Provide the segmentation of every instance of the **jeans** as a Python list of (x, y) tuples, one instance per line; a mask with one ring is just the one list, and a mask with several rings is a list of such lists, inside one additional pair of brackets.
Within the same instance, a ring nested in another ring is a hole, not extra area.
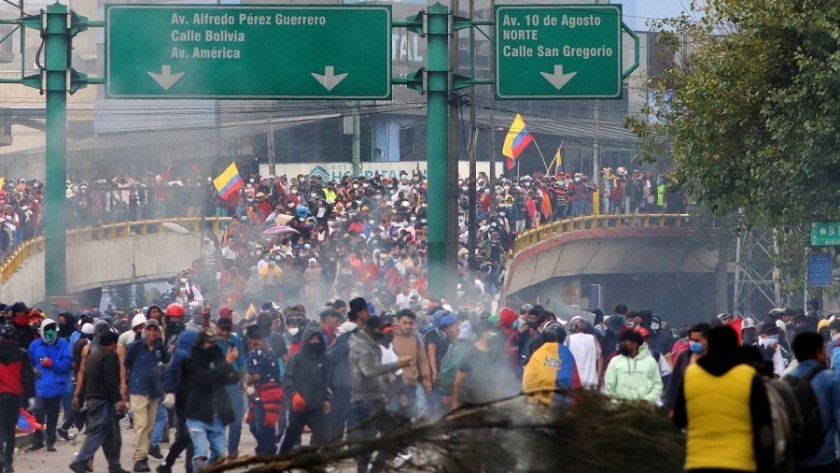
[(150, 442), (151, 446), (159, 446), (167, 425), (167, 410), (162, 406), (163, 397), (158, 402), (158, 404), (154, 424), (151, 435), (151, 439)]
[(226, 455), (225, 446), (225, 427), (218, 416), (214, 416), (212, 423), (206, 423), (196, 419), (187, 419), (186, 421), (193, 447), (193, 471), (197, 472), (212, 463)]
[(275, 425), (264, 426), (265, 411), (261, 402), (257, 401), (254, 407), (254, 416), (253, 433), (257, 442), (256, 455), (273, 455), (277, 453), (277, 448), (275, 434)]
[(351, 393), (349, 387), (335, 387), (331, 388), (333, 392), (332, 407), (329, 417), (330, 429), (330, 440), (341, 441), (350, 418), (351, 408)]
[[(382, 401), (357, 401), (352, 403), (352, 425), (350, 429), (354, 437), (358, 439), (365, 439), (376, 438), (382, 431), (384, 426), (375, 417), (378, 412), (384, 407)], [(369, 473), (377, 473), (384, 470), (387, 465), (389, 459), (395, 455), (401, 447), (397, 446), (388, 450), (380, 450), (374, 459)], [(368, 465), (371, 459), (371, 454), (360, 455), (356, 460), (357, 466), (357, 473), (368, 473)]]
[(63, 396), (51, 398), (36, 397), (35, 412), (35, 416), (37, 421), (44, 426), (44, 431), (35, 431), (33, 435), (33, 442), (35, 446), (44, 444), (44, 437), (46, 434), (46, 446), (53, 446), (56, 441), (56, 429)]
[(576, 217), (581, 216), (586, 214), (586, 202), (581, 200), (576, 200), (572, 202), (571, 211), (571, 216)]
[(312, 432), (310, 443), (313, 446), (325, 444), (328, 437), (328, 430), (329, 426), (327, 416), (324, 412), (324, 403), (318, 403), (311, 408), (307, 408), (299, 412), (289, 410), (289, 420), (288, 425), (281, 439), (280, 454), (285, 453), (301, 443), (301, 435), (305, 426), (309, 425)]
[(63, 420), (62, 427), (72, 421), (73, 417), (72, 401), (75, 388), (75, 381), (72, 375), (68, 377), (67, 385), (67, 389), (62, 399)]
[(230, 384), (225, 386), (226, 391), (230, 400), (234, 413), (234, 420), (228, 427), (228, 437), (227, 450), (230, 455), (239, 451), (239, 447), (241, 436), (245, 407), (245, 401), (242, 389), (239, 384)]
[(193, 450), (192, 443), (186, 422), (185, 411), (176, 409), (175, 415), (177, 422), (177, 427), (175, 437), (175, 441), (171, 444), (164, 461), (165, 465), (172, 467), (177, 459), (185, 449), (187, 452), (187, 458), (189, 459), (186, 463), (186, 473), (192, 473), (192, 464)]
[(97, 449), (101, 446), (109, 465), (109, 472), (121, 471), (120, 462), (120, 454), (121, 442), (118, 423), (113, 402), (101, 399), (88, 399), (85, 403), (84, 409), (86, 409), (85, 417), (86, 431), (86, 437), (73, 463), (82, 466), (92, 459)]
[(20, 396), (14, 395), (0, 395), (0, 450), (3, 454), (3, 465), (6, 467), (12, 467), (15, 444), (15, 428), (18, 420), (19, 410), (21, 406), (21, 401)]
[(130, 394), (131, 406), (134, 421), (135, 441), (135, 449), (133, 455), (133, 461), (136, 462), (146, 459), (150, 444), (151, 434), (155, 419), (159, 400), (155, 398), (151, 398), (147, 396), (135, 394)]

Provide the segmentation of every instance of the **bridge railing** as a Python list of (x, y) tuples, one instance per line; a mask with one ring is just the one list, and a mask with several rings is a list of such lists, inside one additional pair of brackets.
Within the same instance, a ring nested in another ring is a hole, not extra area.
[[(67, 240), (68, 244), (154, 233), (165, 232), (164, 223), (173, 223), (181, 226), (191, 232), (202, 232), (202, 222), (215, 232), (221, 231), (223, 223), (231, 221), (230, 217), (217, 217), (180, 217), (111, 223), (99, 226), (93, 226), (71, 229), (67, 230)], [(45, 239), (43, 235), (22, 242), (14, 249), (5, 260), (0, 263), (0, 281), (7, 281), (22, 265), (29, 256), (44, 250)]]
[(542, 224), (535, 228), (521, 233), (516, 237), (514, 247), (515, 253), (537, 243), (548, 240), (562, 234), (584, 230), (628, 227), (626, 228), (634, 228), (685, 227), (689, 226), (689, 214), (672, 214), (660, 213), (658, 214), (622, 214), (572, 217)]

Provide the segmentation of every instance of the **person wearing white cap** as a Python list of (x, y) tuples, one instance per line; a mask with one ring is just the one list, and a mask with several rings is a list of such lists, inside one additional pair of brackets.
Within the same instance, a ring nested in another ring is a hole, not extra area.
[(142, 314), (138, 314), (132, 318), (130, 326), (131, 329), (121, 334), (118, 340), (118, 344), (125, 346), (134, 341), (140, 338), (147, 321), (146, 317)]

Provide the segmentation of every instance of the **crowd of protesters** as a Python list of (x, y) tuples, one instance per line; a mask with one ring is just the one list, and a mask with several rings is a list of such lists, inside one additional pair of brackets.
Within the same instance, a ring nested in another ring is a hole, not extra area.
[[(494, 313), (420, 296), (419, 307), (402, 307), (395, 301), (376, 306), (364, 288), (359, 297), (321, 301), (317, 312), (300, 305), (282, 307), (267, 299), (251, 317), (228, 308), (174, 302), (165, 307), (147, 306), (128, 313), (105, 311), (62, 312), (52, 319), (20, 302), (0, 308), (5, 320), (0, 331), (0, 440), (3, 452), (3, 471), (14, 471), (14, 426), (19, 408), (32, 410), (44, 430), (37, 432), (29, 449), (53, 451), (59, 438), (66, 440), (86, 426), (84, 441), (70, 468), (78, 473), (91, 470), (94, 453), (102, 447), (110, 473), (122, 473), (120, 420), (127, 414), (133, 426), (132, 471), (151, 471), (150, 458), (157, 460), (157, 473), (168, 473), (185, 451), (187, 471), (197, 471), (214, 462), (232, 460), (243, 454), (284, 454), (304, 442), (303, 432), (309, 428), (311, 445), (323, 445), (351, 435), (366, 439), (387, 434), (393, 423), (376, 415), (383, 410), (406, 419), (435, 419), (458, 407), (478, 406), (524, 392), (532, 402), (557, 408), (577, 402), (576, 392), (592, 391), (668, 415), (687, 433), (686, 471), (838, 471), (836, 444), (840, 423), (840, 318), (825, 318), (817, 311), (772, 310), (764, 321), (722, 313), (708, 322), (675, 328), (650, 310), (632, 311), (621, 303), (606, 317), (600, 310), (564, 321), (538, 304), (504, 309)], [(412, 461), (412, 451), (382, 451), (378, 456), (357, 458), (357, 471), (378, 471)], [(257, 440), (255, 452), (239, 452), (243, 428)], [(171, 439), (167, 453), (160, 448), (165, 437)]]

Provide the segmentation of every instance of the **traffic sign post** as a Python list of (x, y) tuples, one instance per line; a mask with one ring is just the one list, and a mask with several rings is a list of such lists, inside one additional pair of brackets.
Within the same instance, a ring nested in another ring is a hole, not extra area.
[(810, 234), (811, 246), (840, 246), (840, 222), (811, 222)]
[(496, 98), (501, 99), (613, 99), (622, 97), (622, 80), (631, 71), (624, 71), (622, 60), (622, 5), (596, 5), (526, 6), (498, 5), (495, 9), (496, 37)]
[(106, 5), (106, 93), (109, 98), (310, 99), (391, 99), (391, 6), (212, 6)]

